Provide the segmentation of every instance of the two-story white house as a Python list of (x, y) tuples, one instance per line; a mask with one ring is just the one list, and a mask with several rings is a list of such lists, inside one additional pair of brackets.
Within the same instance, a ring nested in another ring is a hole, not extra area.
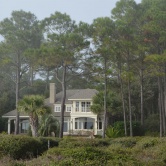
[[(97, 94), (97, 90), (93, 89), (74, 89), (72, 90), (66, 90), (65, 113), (64, 111), (64, 135), (73, 134), (86, 134), (90, 131), (94, 133), (94, 135), (98, 134), (102, 134), (103, 122), (103, 116), (101, 115), (97, 115), (91, 112), (90, 107), (92, 104), (92, 98)], [(60, 122), (61, 110), (61, 104), (62, 92), (56, 94), (56, 90), (55, 83), (50, 83), (50, 96), (49, 98), (45, 100), (46, 105), (48, 105), (52, 108), (53, 114)], [(10, 112), (1, 117), (8, 118), (8, 132), (10, 135), (12, 128), (11, 130), (11, 125), (12, 121), (15, 121), (16, 116), (16, 111), (14, 110)], [(22, 113), (20, 115), (20, 132), (24, 132), (27, 127), (28, 127), (28, 123), (27, 123), (29, 118), (26, 114)]]

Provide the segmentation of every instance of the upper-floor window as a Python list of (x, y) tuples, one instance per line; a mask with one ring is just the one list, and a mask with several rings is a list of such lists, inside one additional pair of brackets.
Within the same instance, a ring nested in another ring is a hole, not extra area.
[(71, 106), (67, 106), (66, 108), (66, 112), (71, 112)]
[(90, 102), (86, 102), (86, 112), (90, 112), (90, 107), (91, 103)]
[(55, 106), (55, 112), (60, 112), (61, 110), (61, 106)]
[(81, 102), (81, 110), (82, 112), (86, 112), (86, 107), (85, 102)]
[(90, 112), (90, 107), (91, 103), (89, 102), (81, 102), (81, 111), (84, 112)]
[(76, 102), (76, 108), (75, 106), (76, 110), (74, 111), (79, 112), (79, 102)]

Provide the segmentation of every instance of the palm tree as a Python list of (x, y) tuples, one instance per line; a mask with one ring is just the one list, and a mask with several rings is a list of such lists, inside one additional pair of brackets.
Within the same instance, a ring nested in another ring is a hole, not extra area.
[(50, 113), (51, 111), (52, 110), (48, 107), (44, 105), (44, 97), (39, 95), (31, 95), (27, 96), (24, 96), (22, 100), (19, 101), (18, 106), (18, 110), (24, 112), (26, 112), (29, 116), (29, 121), (32, 133), (33, 138), (34, 137), (37, 137), (38, 131), (38, 126), (39, 116), (44, 115), (46, 113)]
[(45, 115), (41, 117), (40, 122), (40, 126), (38, 131), (39, 135), (43, 136), (47, 136), (51, 135), (51, 133), (52, 131), (55, 135), (56, 137), (59, 133), (60, 125), (58, 120), (51, 114), (45, 114)]

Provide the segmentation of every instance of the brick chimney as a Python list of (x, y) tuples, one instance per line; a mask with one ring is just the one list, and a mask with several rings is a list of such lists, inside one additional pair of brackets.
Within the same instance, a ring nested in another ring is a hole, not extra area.
[(51, 104), (55, 103), (56, 90), (55, 83), (50, 83), (50, 102)]

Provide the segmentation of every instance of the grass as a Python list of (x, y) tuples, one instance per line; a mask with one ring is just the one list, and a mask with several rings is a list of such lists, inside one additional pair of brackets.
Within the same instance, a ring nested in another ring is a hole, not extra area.
[(60, 143), (58, 147), (51, 148), (43, 154), (37, 158), (32, 158), (28, 160), (14, 160), (8, 156), (4, 156), (3, 154), (0, 154), (0, 165), (3, 166), (73, 166), (77, 165), (82, 166), (112, 166), (110, 165), (117, 166), (166, 166), (166, 138), (150, 137), (124, 137), (122, 138), (107, 139), (105, 140), (100, 139), (74, 138), (66, 138), (60, 141)]

